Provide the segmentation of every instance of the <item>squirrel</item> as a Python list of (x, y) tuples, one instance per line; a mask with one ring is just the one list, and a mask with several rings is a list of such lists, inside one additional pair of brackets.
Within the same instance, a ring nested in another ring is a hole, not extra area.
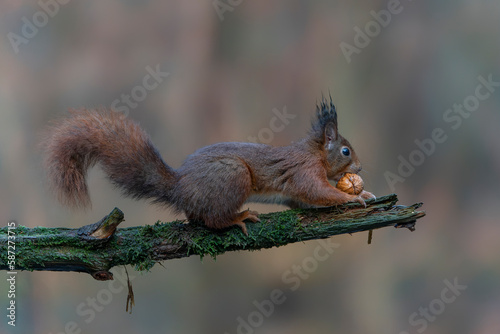
[(361, 171), (361, 163), (349, 142), (339, 134), (336, 109), (330, 97), (329, 103), (324, 97), (316, 108), (316, 116), (307, 137), (288, 146), (276, 147), (263, 144), (235, 142), (217, 143), (200, 149), (188, 156), (178, 169), (174, 169), (165, 163), (149, 136), (138, 124), (116, 110), (92, 109), (71, 110), (69, 117), (55, 121), (42, 145), (45, 151), (44, 163), (51, 188), (55, 191), (60, 202), (71, 207), (90, 207), (90, 200), (86, 179), (87, 170), (98, 163), (112, 183), (122, 190), (124, 195), (137, 199), (149, 199), (156, 203), (172, 207), (178, 212), (184, 212), (189, 221), (203, 221), (208, 228), (220, 229), (236, 225), (247, 235), (246, 221), (255, 222), (260, 221), (256, 211), (239, 211), (245, 202), (258, 202), (284, 204), (292, 208), (320, 207), (337, 205), (349, 202), (357, 202), (366, 207), (365, 200), (376, 197), (365, 190), (360, 195), (350, 195), (341, 191), (330, 184), (329, 180), (337, 181), (346, 173), (357, 173)]

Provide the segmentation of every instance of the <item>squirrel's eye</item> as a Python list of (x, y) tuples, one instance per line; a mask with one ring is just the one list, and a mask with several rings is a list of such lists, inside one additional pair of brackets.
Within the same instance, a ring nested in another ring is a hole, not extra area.
[(348, 156), (350, 155), (350, 151), (349, 148), (345, 147), (343, 147), (341, 151), (341, 152), (344, 156)]

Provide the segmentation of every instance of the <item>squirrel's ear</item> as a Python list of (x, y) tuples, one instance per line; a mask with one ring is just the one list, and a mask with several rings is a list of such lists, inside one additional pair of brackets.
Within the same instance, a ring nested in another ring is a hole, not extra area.
[(320, 104), (316, 106), (316, 118), (312, 125), (312, 129), (311, 134), (315, 141), (319, 142), (321, 144), (327, 149), (332, 149), (334, 145), (338, 138), (337, 117), (336, 109), (331, 98), (329, 102), (323, 97)]
[(338, 133), (337, 124), (332, 122), (331, 122), (327, 124), (326, 125), (324, 129), (324, 144), (326, 149), (329, 150), (333, 149), (338, 138)]

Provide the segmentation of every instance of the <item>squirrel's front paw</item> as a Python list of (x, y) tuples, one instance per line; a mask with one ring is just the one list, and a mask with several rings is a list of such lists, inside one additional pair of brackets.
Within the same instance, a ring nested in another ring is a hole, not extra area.
[(350, 203), (351, 202), (356, 202), (360, 204), (364, 207), (366, 207), (366, 204), (363, 198), (360, 193), (360, 195), (354, 196), (356, 195), (351, 195)]
[(364, 190), (358, 195), (360, 196), (364, 199), (366, 200), (370, 199), (374, 199), (377, 197), (372, 193)]

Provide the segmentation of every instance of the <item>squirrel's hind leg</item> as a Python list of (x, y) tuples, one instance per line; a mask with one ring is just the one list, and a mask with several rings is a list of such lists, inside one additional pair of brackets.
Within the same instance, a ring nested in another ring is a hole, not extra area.
[(242, 159), (225, 157), (218, 158), (208, 157), (199, 157), (205, 159), (203, 173), (195, 173), (194, 165), (188, 162), (183, 169), (179, 184), (181, 196), (177, 199), (179, 208), (183, 208), (190, 220), (202, 220), (208, 228), (220, 229), (238, 225), (247, 236), (247, 230), (244, 221), (250, 221), (255, 222), (259, 221), (257, 212), (247, 210), (238, 212), (252, 191), (252, 174), (248, 165)]

